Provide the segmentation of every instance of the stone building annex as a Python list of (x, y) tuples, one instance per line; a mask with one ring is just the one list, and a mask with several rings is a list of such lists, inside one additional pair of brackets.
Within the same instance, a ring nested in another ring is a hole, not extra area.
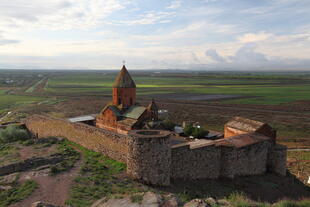
[[(286, 172), (286, 148), (276, 143), (276, 131), (268, 124), (240, 117), (235, 117), (224, 126), (224, 138), (220, 137), (214, 140), (206, 139), (189, 140), (184, 138), (181, 142), (174, 142), (181, 139), (171, 131), (162, 129), (158, 115), (158, 108), (153, 100), (147, 108), (136, 103), (136, 85), (124, 65), (113, 86), (113, 97), (112, 102), (107, 104), (99, 114), (86, 121), (96, 122), (91, 125), (79, 122), (77, 118), (74, 122), (68, 120), (38, 115), (33, 115), (26, 120), (26, 125), (29, 130), (40, 138), (52, 136), (66, 138), (87, 148), (104, 154), (116, 160), (127, 163), (127, 173), (129, 177), (151, 185), (168, 186), (172, 179), (181, 179), (188, 180), (201, 179), (232, 178), (236, 176), (257, 175), (269, 172), (284, 176)], [(151, 122), (153, 127), (147, 127)]]

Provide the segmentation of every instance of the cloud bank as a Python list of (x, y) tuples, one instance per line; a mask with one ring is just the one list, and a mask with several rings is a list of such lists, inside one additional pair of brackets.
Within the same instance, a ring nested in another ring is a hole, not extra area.
[(235, 0), (233, 5), (230, 0), (199, 0), (195, 1), (179, 0), (165, 1), (115, 0), (30, 0), (26, 2), (22, 0), (2, 0), (0, 4), (0, 68), (32, 68), (109, 69), (119, 68), (122, 60), (126, 59), (129, 68), (142, 69), (176, 69), (227, 70), (310, 70), (310, 16), (309, 12), (310, 4), (308, 0), (295, 0), (249, 1)]

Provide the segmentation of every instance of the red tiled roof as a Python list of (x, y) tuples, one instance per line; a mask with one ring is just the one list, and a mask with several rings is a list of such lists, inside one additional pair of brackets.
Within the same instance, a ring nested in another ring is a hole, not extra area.
[(265, 141), (271, 139), (268, 137), (260, 134), (254, 133), (250, 133), (246, 134), (243, 134), (227, 138), (218, 140), (215, 141), (215, 145), (218, 146), (223, 146), (240, 148), (243, 147), (260, 142)]
[(233, 119), (226, 123), (226, 126), (237, 129), (249, 132), (254, 132), (262, 127), (267, 124), (261, 122), (245, 118), (241, 117), (234, 117)]

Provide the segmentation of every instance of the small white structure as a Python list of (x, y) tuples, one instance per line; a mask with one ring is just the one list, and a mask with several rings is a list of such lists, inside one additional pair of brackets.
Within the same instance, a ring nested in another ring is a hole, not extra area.
[(70, 122), (75, 123), (80, 122), (84, 123), (87, 122), (91, 122), (95, 121), (96, 117), (96, 114), (93, 114), (89, 115), (81, 116), (69, 118), (67, 120)]
[(175, 126), (174, 128), (174, 132), (178, 134), (180, 134), (184, 132), (182, 127), (178, 126)]
[(6, 84), (10, 84), (14, 83), (14, 80), (6, 80), (5, 82)]

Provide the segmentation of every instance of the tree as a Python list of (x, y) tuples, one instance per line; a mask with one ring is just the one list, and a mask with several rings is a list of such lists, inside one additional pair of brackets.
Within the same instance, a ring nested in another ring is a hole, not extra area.
[(184, 128), (184, 134), (187, 136), (192, 136), (196, 138), (203, 138), (210, 132), (201, 127), (194, 127), (191, 125), (189, 125)]
[(166, 128), (164, 129), (171, 130), (171, 131), (175, 129), (173, 128), (177, 125), (171, 121), (167, 119), (163, 121), (163, 126)]
[(208, 132), (210, 131), (208, 131), (203, 128), (194, 128), (194, 129), (191, 135), (195, 137), (196, 138), (203, 138), (210, 133)]
[(183, 130), (185, 135), (187, 136), (191, 136), (193, 132), (195, 129), (192, 125), (188, 125), (183, 129), (185, 130)]

